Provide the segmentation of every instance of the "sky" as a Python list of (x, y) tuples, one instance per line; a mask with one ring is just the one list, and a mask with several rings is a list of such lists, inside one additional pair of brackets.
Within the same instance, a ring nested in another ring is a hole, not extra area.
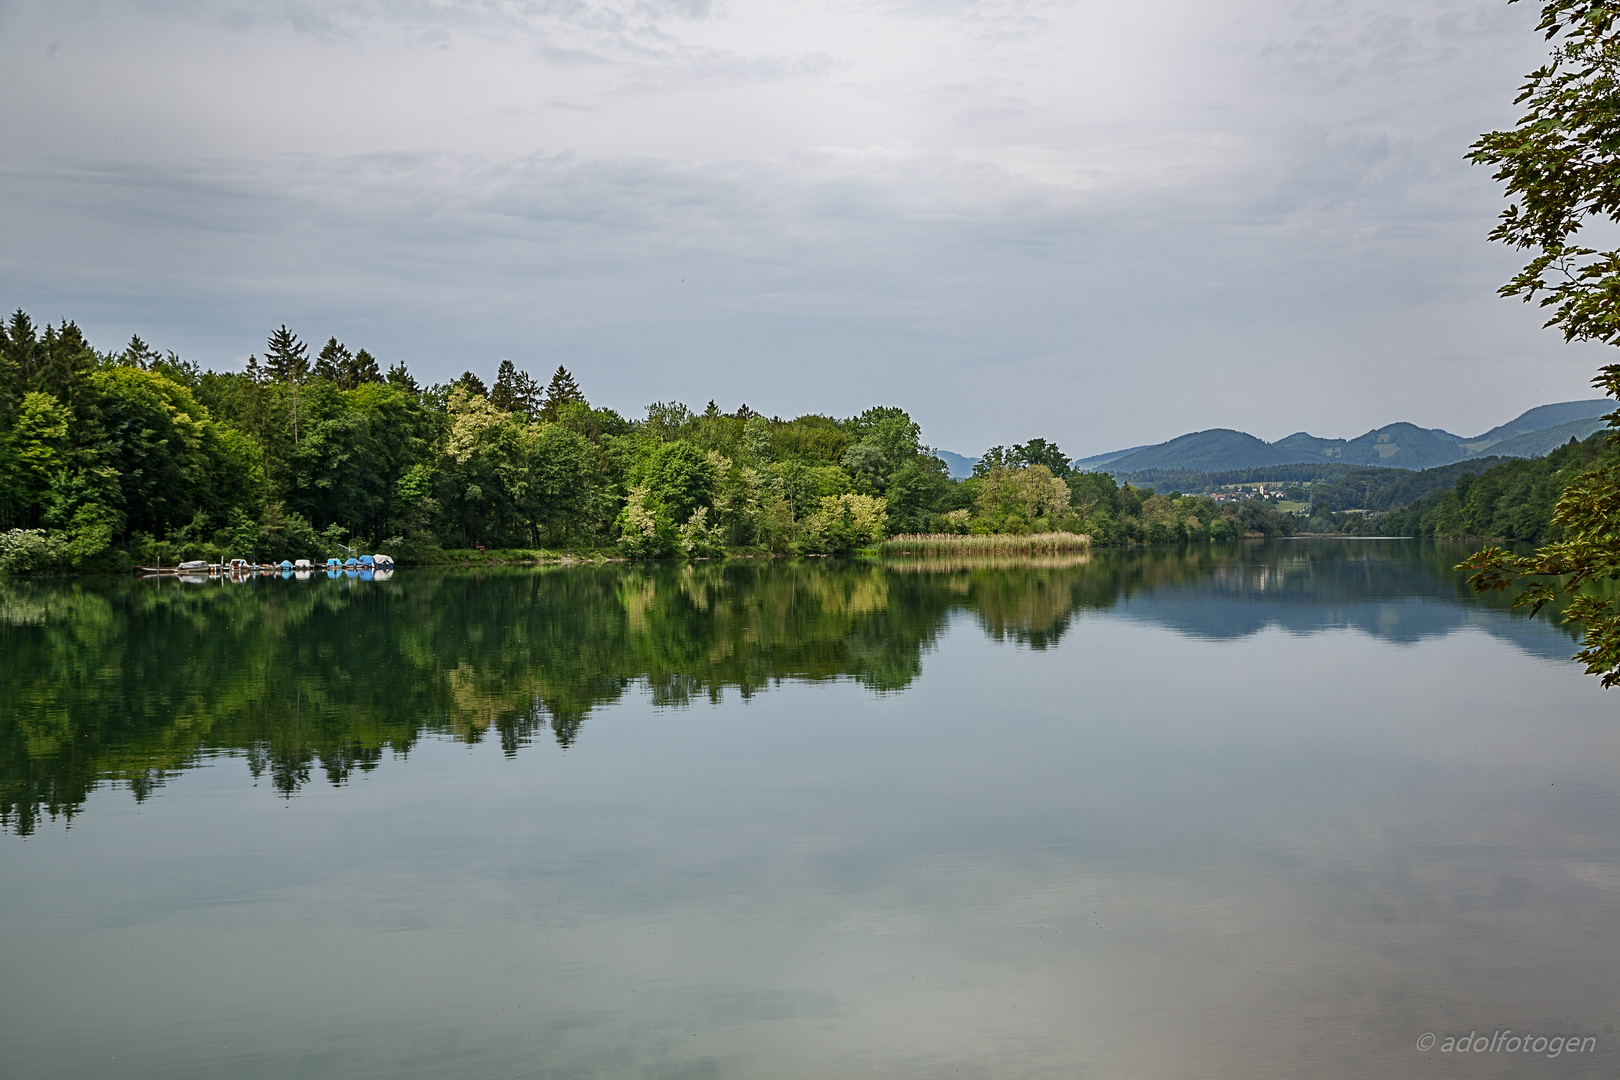
[(592, 401), (637, 418), (651, 401), (845, 417), (877, 403), (906, 407), (931, 445), (967, 454), (1040, 435), (1080, 456), (1225, 426), (1273, 440), (1299, 430), (1339, 438), (1401, 420), (1473, 436), (1535, 405), (1588, 397), (1602, 347), (1565, 344), (1536, 308), (1495, 295), (1519, 262), (1485, 237), (1505, 202), (1489, 171), (1463, 159), (1479, 133), (1513, 124), (1515, 90), (1545, 54), (1534, 4), (1481, 0), (1164, 0), (1151, 4), (1026, 0), (140, 0), (0, 0), (0, 304), (44, 320), (73, 319), (105, 350), (138, 335), (201, 365), (237, 370), (282, 322), (317, 346), (331, 335), (436, 382), (470, 369), (489, 379), (504, 358), (542, 378), (566, 364)]

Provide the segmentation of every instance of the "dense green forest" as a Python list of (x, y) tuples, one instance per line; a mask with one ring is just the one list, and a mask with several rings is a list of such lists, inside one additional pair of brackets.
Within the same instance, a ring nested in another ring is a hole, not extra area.
[(1236, 506), (1118, 486), (1106, 476), (1074, 474), (1059, 447), (1043, 439), (991, 450), (970, 479), (954, 482), (904, 409), (881, 405), (844, 419), (812, 414), (791, 418), (659, 402), (633, 420), (590, 403), (572, 374), (559, 367), (545, 386), (506, 360), (488, 383), (470, 371), (443, 385), (421, 385), (408, 370), (331, 338), (316, 351), (283, 325), (239, 372), (206, 370), (133, 337), (120, 352), (98, 352), (71, 321), (40, 327), (20, 310), (0, 329), (0, 571), (114, 570), (191, 558), (322, 558), (351, 548), (385, 551), (402, 562), (435, 560), (481, 549), (613, 552), (634, 557), (706, 556), (737, 552), (836, 553), (863, 548), (895, 533), (1071, 531), (1108, 543), (1281, 534), (1294, 526), (1264, 505)]
[(1572, 441), (1541, 459), (1508, 459), (1476, 475), (1466, 472), (1457, 477), (1453, 486), (1430, 492), (1402, 507), (1345, 523), (1345, 531), (1352, 533), (1450, 538), (1473, 537), (1539, 542), (1562, 540), (1562, 532), (1552, 519), (1557, 500), (1572, 480), (1604, 461), (1613, 461), (1619, 452), (1610, 442), (1610, 432), (1600, 432), (1581, 442)]

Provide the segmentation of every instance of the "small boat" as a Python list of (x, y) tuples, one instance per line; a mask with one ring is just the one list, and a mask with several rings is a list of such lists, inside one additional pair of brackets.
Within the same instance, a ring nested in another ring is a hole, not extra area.
[(310, 560), (306, 559), (300, 559), (294, 561), (293, 565), (295, 569), (302, 570), (308, 570), (312, 568)]
[(294, 567), (292, 562), (284, 559), (278, 564), (277, 568), (284, 571), (291, 571)]
[(382, 554), (377, 554), (372, 556), (375, 567), (379, 570), (387, 569), (390, 570), (394, 568), (394, 561), (390, 556)]

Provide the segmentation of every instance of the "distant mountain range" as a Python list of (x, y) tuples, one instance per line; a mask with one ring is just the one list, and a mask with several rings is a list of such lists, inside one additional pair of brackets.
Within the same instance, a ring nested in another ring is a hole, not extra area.
[(934, 454), (946, 463), (949, 475), (955, 479), (964, 479), (972, 475), (972, 471), (979, 458), (972, 458), (942, 450), (936, 450)]
[[(1582, 440), (1605, 426), (1600, 417), (1616, 408), (1612, 400), (1601, 398), (1540, 406), (1471, 439), (1439, 429), (1425, 429), (1409, 423), (1395, 423), (1350, 440), (1318, 438), (1301, 431), (1271, 444), (1241, 431), (1216, 429), (1187, 434), (1160, 444), (1133, 447), (1074, 461), (1076, 469), (1124, 474), (1150, 469), (1180, 469), (1204, 471), (1244, 469), (1276, 465), (1336, 463), (1422, 470), (1480, 456), (1539, 457), (1573, 438)], [(973, 460), (951, 454), (941, 454), (955, 476), (959, 460), (970, 474)]]

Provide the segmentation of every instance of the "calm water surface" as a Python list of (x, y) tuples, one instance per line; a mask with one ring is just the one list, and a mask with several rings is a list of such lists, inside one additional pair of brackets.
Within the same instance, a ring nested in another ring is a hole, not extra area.
[[(769, 563), (475, 573), (400, 571), (391, 582), (264, 580), (240, 587), (115, 579), (0, 583), (0, 1077), (1615, 1077), (1620, 1065), (1620, 698), (1578, 672), (1569, 634), (1470, 597), (1450, 568), (1464, 548), (1333, 541), (1136, 552), (1030, 567)], [(1419, 1051), (1418, 1039), (1503, 1031), (1595, 1036), (1598, 1049), (1559, 1056)]]

